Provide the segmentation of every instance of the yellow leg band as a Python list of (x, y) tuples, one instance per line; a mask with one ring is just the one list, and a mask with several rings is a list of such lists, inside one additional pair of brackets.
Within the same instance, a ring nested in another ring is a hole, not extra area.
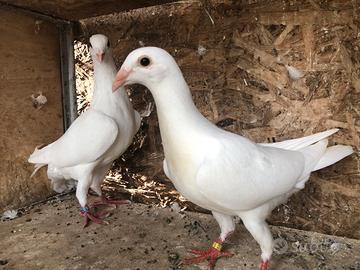
[(213, 242), (212, 247), (217, 250), (220, 251), (221, 251), (222, 247), (222, 245), (221, 244), (217, 242)]

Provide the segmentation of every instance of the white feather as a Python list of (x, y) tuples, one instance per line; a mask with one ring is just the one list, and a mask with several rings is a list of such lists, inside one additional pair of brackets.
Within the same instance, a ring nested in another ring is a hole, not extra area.
[(16, 218), (17, 216), (18, 218), (18, 211), (16, 210), (6, 210), (2, 215), (2, 219), (9, 219), (11, 220)]
[(287, 69), (289, 76), (292, 80), (297, 80), (301, 79), (304, 75), (304, 73), (296, 68), (292, 66), (288, 65), (285, 65), (286, 70)]
[(298, 150), (324, 139), (339, 131), (339, 129), (335, 128), (326, 131), (299, 138), (287, 140), (279, 142), (273, 143), (260, 143), (260, 145), (265, 146), (267, 146), (279, 148), (290, 150)]
[(314, 171), (327, 167), (350, 155), (354, 152), (351, 146), (337, 145), (334, 146), (328, 147), (317, 164), (313, 170)]

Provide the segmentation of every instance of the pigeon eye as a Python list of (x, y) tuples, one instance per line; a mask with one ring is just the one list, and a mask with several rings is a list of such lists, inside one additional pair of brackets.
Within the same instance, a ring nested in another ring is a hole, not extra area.
[(108, 39), (107, 46), (108, 47), (110, 47), (110, 41)]
[(142, 57), (140, 60), (140, 64), (145, 67), (149, 65), (150, 63), (150, 59), (147, 57)]

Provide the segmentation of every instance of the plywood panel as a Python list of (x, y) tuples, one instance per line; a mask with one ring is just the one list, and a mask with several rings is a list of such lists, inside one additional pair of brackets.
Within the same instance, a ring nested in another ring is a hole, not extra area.
[[(336, 127), (343, 128), (330, 139), (330, 143), (347, 144), (352, 145), (356, 151), (360, 148), (360, 86), (359, 82), (360, 68), (359, 32), (360, 22), (358, 1), (308, 1), (255, 0), (247, 1), (206, 1), (208, 6), (197, 5), (190, 1), (167, 5), (166, 8), (154, 7), (90, 19), (82, 21), (89, 34), (100, 32), (109, 36), (119, 66), (130, 51), (140, 46), (158, 46), (166, 49), (175, 57), (191, 89), (196, 105), (206, 117), (221, 127), (240, 134), (259, 142), (279, 141), (302, 136)], [(270, 222), (275, 224), (339, 235), (360, 238), (360, 187), (359, 156), (356, 152), (337, 164), (313, 174), (305, 189), (293, 196), (289, 202), (274, 211)], [(110, 178), (118, 181), (110, 183), (109, 190), (123, 191), (123, 185), (132, 196), (136, 187), (141, 191), (134, 196), (143, 201), (151, 201), (165, 206), (175, 199), (183, 206), (196, 209), (171, 191), (171, 186), (162, 172), (163, 153), (155, 110), (147, 123), (137, 151), (129, 151), (125, 157), (126, 163), (120, 159)], [(136, 108), (142, 111), (152, 99), (149, 93), (133, 86), (132, 98)], [(304, 73), (304, 77), (298, 80), (290, 79), (284, 64), (292, 65)]]
[[(0, 44), (0, 115), (1, 119), (0, 124), (0, 173), (0, 209), (17, 207), (48, 196), (50, 192), (47, 179), (43, 170), (31, 180), (30, 175), (33, 169), (31, 165), (27, 163), (27, 158), (36, 145), (50, 142), (63, 132), (62, 117), (58, 31), (55, 25), (28, 16), (19, 12), (0, 10), (0, 31), (1, 35)], [(34, 108), (30, 96), (41, 91), (47, 97), (48, 103), (40, 109)]]

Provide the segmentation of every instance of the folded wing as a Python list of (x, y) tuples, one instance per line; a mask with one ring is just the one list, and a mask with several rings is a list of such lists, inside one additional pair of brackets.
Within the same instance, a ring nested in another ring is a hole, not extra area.
[(56, 141), (40, 150), (36, 149), (30, 157), (28, 161), (31, 163), (42, 164), (52, 164), (57, 167), (71, 167), (76, 165), (89, 163), (95, 161), (107, 151), (114, 142), (118, 134), (118, 128), (114, 120), (102, 112), (91, 109), (79, 116), (62, 137), (61, 137)]
[(294, 151), (290, 151), (272, 147), (265, 147), (235, 139), (225, 140), (218, 143), (217, 147), (211, 147), (217, 151), (209, 153), (204, 160), (198, 170), (196, 179), (200, 192), (211, 201), (226, 209), (237, 210), (247, 210), (252, 209), (274, 198), (288, 193), (292, 191), (303, 172), (305, 164), (304, 156), (300, 152)]

